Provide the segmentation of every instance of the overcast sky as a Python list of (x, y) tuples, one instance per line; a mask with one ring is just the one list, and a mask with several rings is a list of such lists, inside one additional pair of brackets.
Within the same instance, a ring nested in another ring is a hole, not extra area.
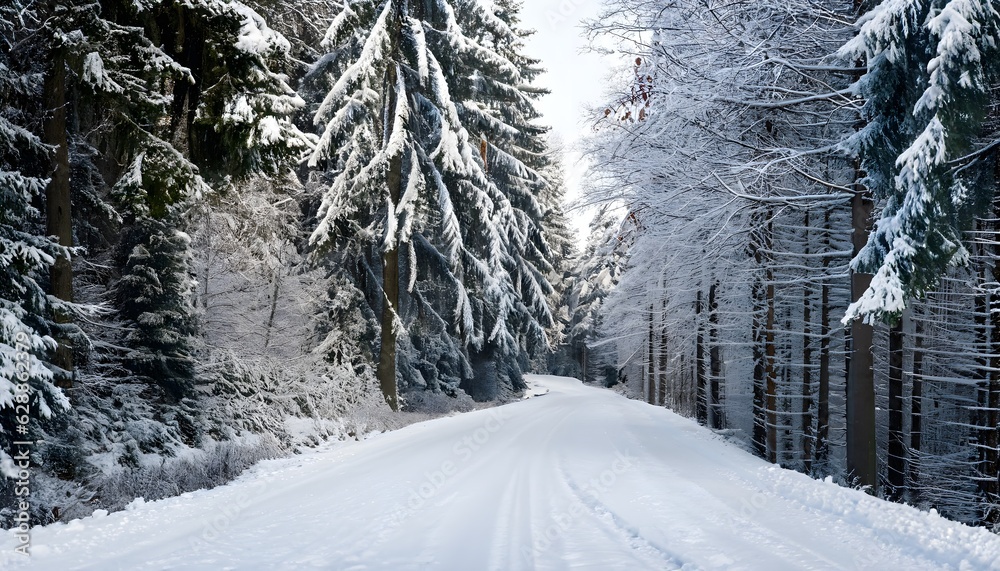
[(523, 26), (537, 31), (527, 42), (526, 54), (540, 59), (547, 72), (540, 78), (539, 83), (553, 92), (543, 98), (539, 105), (546, 123), (552, 126), (559, 136), (569, 142), (575, 139), (584, 126), (582, 108), (585, 104), (600, 102), (604, 88), (603, 83), (607, 65), (599, 55), (583, 52), (588, 41), (582, 36), (581, 19), (596, 17), (602, 0), (526, 0), (522, 10)]
[[(606, 89), (610, 66), (614, 63), (607, 58), (583, 51), (588, 42), (582, 35), (581, 20), (597, 16), (602, 0), (525, 0), (521, 14), (523, 27), (537, 31), (528, 41), (526, 54), (540, 59), (547, 72), (537, 82), (552, 91), (539, 102), (539, 109), (543, 115), (542, 123), (552, 127), (557, 139), (566, 147), (567, 155), (564, 159), (567, 166), (569, 194), (575, 195), (585, 168), (573, 146), (588, 127), (588, 118), (584, 109), (587, 104), (599, 104)], [(581, 231), (587, 226), (587, 217), (579, 213), (571, 213), (575, 223)]]

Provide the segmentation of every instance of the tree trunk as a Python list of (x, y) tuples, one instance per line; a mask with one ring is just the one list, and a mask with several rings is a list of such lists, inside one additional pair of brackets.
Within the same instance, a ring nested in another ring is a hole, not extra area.
[(923, 337), (923, 329), (922, 322), (918, 319), (914, 319), (914, 326), (913, 359), (911, 385), (912, 383), (910, 414), (911, 418), (908, 472), (907, 483), (907, 498), (910, 504), (916, 505), (919, 500), (919, 454), (922, 444), (922, 369), (923, 353), (922, 349)]
[(765, 271), (766, 313), (765, 338), (765, 367), (766, 371), (765, 398), (766, 431), (767, 443), (767, 461), (777, 463), (777, 381), (775, 330), (775, 288), (773, 270), (771, 263), (772, 235), (773, 229), (772, 214), (768, 211), (768, 219), (764, 243), (766, 254), (767, 265)]
[[(847, 427), (847, 465), (848, 475), (854, 485), (867, 486), (870, 493), (877, 493), (876, 429), (875, 420), (875, 396), (872, 349), (873, 341), (873, 328), (861, 319), (855, 319), (850, 326), (850, 356), (847, 381), (846, 407)], [(868, 241), (870, 215), (874, 206), (862, 190), (856, 190), (852, 198), (853, 250), (855, 257)], [(852, 300), (857, 301), (870, 285), (872, 276), (851, 271)]]
[[(830, 385), (830, 287), (827, 279), (830, 257), (823, 256), (824, 279), (821, 286), (820, 303), (820, 339), (819, 382), (817, 398), (817, 408), (815, 458), (817, 464), (822, 464), (825, 470), (829, 455), (829, 407)], [(824, 251), (830, 251), (830, 211), (826, 210), (824, 214)]]
[[(398, 246), (394, 245), (383, 253), (383, 281), (384, 299), (382, 300), (380, 350), (377, 375), (384, 398), (393, 411), (398, 411), (398, 399), (396, 377), (396, 332), (395, 327), (396, 311), (399, 305), (399, 255)], [(394, 204), (398, 201), (402, 156), (396, 156), (391, 159), (388, 180)]]
[(701, 316), (702, 310), (702, 292), (700, 288), (696, 295), (695, 315), (696, 325), (696, 347), (695, 356), (696, 378), (696, 416), (699, 424), (707, 425), (708, 415), (708, 404), (705, 361), (704, 350), (704, 329)]
[(281, 279), (280, 270), (274, 270), (272, 273), (272, 281), (273, 285), (270, 300), (269, 314), (265, 328), (265, 336), (263, 346), (266, 350), (269, 346), (275, 321), (277, 304), (280, 291)]
[[(384, 297), (382, 301), (380, 349), (376, 374), (385, 400), (393, 411), (399, 410), (396, 376), (396, 333), (395, 322), (399, 305), (399, 252), (397, 239), (393, 235), (390, 246), (383, 253), (383, 285)], [(390, 158), (387, 179), (388, 190), (392, 206), (400, 202), (402, 179), (402, 155), (398, 153)], [(390, 111), (385, 115), (395, 122), (395, 110), (397, 93), (390, 91), (386, 108)], [(386, 84), (394, 87), (396, 83), (396, 67), (390, 64)], [(393, 129), (393, 125), (387, 124), (384, 131), (386, 140)], [(394, 216), (395, 212), (387, 212), (387, 216)]]
[(658, 353), (659, 363), (658, 404), (665, 407), (666, 401), (667, 369), (668, 367), (668, 339), (666, 321), (666, 304), (667, 306), (666, 296), (662, 301), (660, 332), (659, 355)]
[[(171, 130), (173, 146), (186, 156), (198, 162), (207, 154), (214, 153), (216, 149), (204, 149), (193, 132), (201, 100), (201, 92), (205, 79), (205, 31), (195, 18), (188, 18), (188, 8), (178, 3), (176, 7), (177, 29), (173, 44), (173, 58), (180, 64), (187, 68), (195, 79), (195, 82), (183, 81), (174, 81), (171, 105)], [(162, 212), (152, 211), (153, 216), (161, 216)]]
[[(51, 66), (44, 79), (44, 92), (46, 112), (43, 128), (44, 142), (54, 148), (51, 164), (51, 176), (46, 192), (47, 235), (57, 237), (60, 246), (73, 247), (72, 219), (67, 128), (66, 70), (64, 47), (54, 47), (51, 52)], [(57, 325), (55, 337), (58, 344), (52, 363), (66, 372), (55, 377), (56, 385), (65, 388), (72, 387), (74, 366), (73, 349), (65, 328), (70, 322), (70, 316), (63, 312), (56, 312), (54, 319)], [(73, 271), (70, 258), (59, 255), (50, 270), (50, 285), (52, 295), (67, 302), (73, 302)]]
[(720, 388), (722, 372), (721, 353), (721, 347), (719, 341), (719, 317), (717, 295), (718, 282), (711, 284), (709, 292), (709, 322), (710, 326), (708, 330), (710, 362), (710, 373), (709, 410), (711, 427), (718, 430), (723, 427), (722, 411), (720, 399)]
[(655, 365), (654, 324), (654, 305), (649, 305), (648, 332), (648, 342), (647, 349), (648, 353), (647, 372), (647, 402), (650, 404), (655, 404), (656, 384)]
[[(812, 466), (813, 446), (813, 407), (812, 382), (812, 330), (811, 326), (812, 310), (811, 287), (806, 279), (803, 284), (803, 318), (802, 389), (801, 415), (803, 468), (805, 473), (809, 474)], [(804, 240), (804, 253), (807, 260), (810, 253), (809, 242), (810, 237), (809, 230), (810, 219), (808, 210), (804, 216), (805, 235)]]
[[(763, 316), (766, 310), (765, 297), (765, 284), (759, 273), (754, 275), (751, 294), (753, 306), (752, 317), (752, 342), (753, 376), (752, 392), (753, 406), (753, 427), (752, 440), (755, 453), (762, 458), (767, 458), (767, 421), (765, 409), (765, 353), (764, 349), (765, 331), (763, 320)], [(760, 246), (760, 224), (759, 217), (755, 216), (755, 229), (751, 234), (751, 253), (754, 258), (759, 270), (763, 265), (763, 257)]]
[(887, 483), (886, 498), (897, 501), (903, 497), (905, 482), (906, 449), (904, 443), (903, 424), (903, 341), (902, 318), (891, 326), (889, 336), (888, 417)]

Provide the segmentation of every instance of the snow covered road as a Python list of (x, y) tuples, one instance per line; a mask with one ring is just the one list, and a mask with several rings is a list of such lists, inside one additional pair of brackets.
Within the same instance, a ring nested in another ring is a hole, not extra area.
[(152, 503), (135, 502), (128, 511), (33, 529), (31, 559), (12, 553), (17, 544), (11, 531), (0, 536), (0, 568), (52, 570), (375, 570), (437, 569), (458, 571), (537, 569), (639, 570), (644, 569), (909, 569), (1000, 570), (1000, 537), (903, 506), (885, 503), (861, 493), (775, 467), (745, 453), (685, 418), (571, 379), (532, 376), (549, 394), (501, 407), (420, 423), (361, 442), (343, 443), (325, 451), (262, 463), (231, 485)]

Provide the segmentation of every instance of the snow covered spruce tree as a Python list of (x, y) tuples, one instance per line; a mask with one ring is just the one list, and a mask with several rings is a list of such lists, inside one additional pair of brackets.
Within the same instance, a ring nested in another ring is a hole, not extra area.
[(864, 114), (868, 124), (844, 145), (859, 156), (866, 175), (862, 182), (884, 206), (866, 246), (851, 264), (855, 270), (875, 275), (869, 288), (850, 308), (844, 320), (898, 319), (909, 298), (920, 297), (935, 285), (948, 266), (965, 263), (970, 255), (962, 243), (962, 232), (970, 227), (973, 217), (991, 207), (992, 186), (975, 183), (984, 148), (975, 144), (985, 115), (989, 89), (1000, 75), (1000, 15), (995, 2), (974, 0), (885, 1), (863, 16), (860, 33), (839, 52), (846, 60), (864, 60), (868, 68), (856, 87), (865, 100)]
[[(544, 137), (549, 128), (538, 125), (537, 98), (548, 92), (531, 84), (542, 72), (540, 61), (523, 55), (524, 39), (534, 33), (520, 28), (519, 2), (500, 0), (487, 9), (473, 10), (474, 1), (456, 2), (461, 27), (480, 44), (498, 55), (502, 59), (459, 57), (449, 78), (452, 97), (456, 100), (458, 112), (472, 139), (479, 139), (480, 151), (489, 178), (510, 202), (519, 223), (507, 235), (515, 254), (508, 265), (519, 296), (544, 325), (554, 323), (548, 306), (556, 293), (549, 282), (561, 269), (569, 251), (566, 222), (562, 207), (563, 190), (559, 164), (553, 160), (554, 153)], [(518, 326), (520, 343), (534, 353), (543, 348), (546, 339), (529, 321)]]
[(598, 348), (591, 348), (590, 344), (599, 341), (605, 330), (602, 326), (604, 299), (615, 289), (628, 265), (630, 247), (635, 238), (635, 228), (632, 218), (622, 221), (612, 207), (604, 206), (595, 215), (590, 225), (590, 232), (586, 247), (573, 258), (574, 266), (561, 302), (562, 310), (566, 312), (561, 353), (553, 368), (556, 374), (578, 377), (585, 382), (600, 382), (611, 387), (619, 381), (619, 368), (613, 344), (606, 344)]
[[(919, 434), (908, 452), (903, 445), (903, 385), (901, 378), (904, 332), (899, 322), (910, 302), (928, 296), (930, 302), (956, 295), (963, 289), (941, 281), (954, 267), (976, 262), (964, 243), (977, 215), (989, 218), (996, 187), (993, 159), (988, 160), (993, 142), (981, 136), (991, 91), (1000, 75), (1000, 15), (994, 2), (933, 0), (905, 2), (884, 1), (861, 17), (859, 34), (837, 54), (848, 62), (863, 62), (867, 68), (854, 88), (864, 99), (864, 127), (844, 142), (843, 147), (858, 158), (865, 177), (860, 180), (881, 210), (866, 243), (856, 254), (851, 265), (855, 274), (870, 274), (870, 283), (863, 283), (843, 320), (858, 331), (862, 322), (895, 322), (888, 349), (893, 369), (889, 375), (889, 492), (898, 498), (905, 484), (906, 456), (913, 465), (921, 464), (920, 478), (927, 480), (955, 472), (954, 467), (941, 468), (944, 459), (956, 453), (943, 447), (920, 450)], [(852, 410), (865, 417), (864, 447), (848, 431), (849, 464), (860, 465), (852, 451), (865, 448), (862, 466), (868, 483), (875, 484), (875, 392), (868, 383), (848, 397), (849, 425)], [(957, 339), (971, 324), (957, 320), (947, 327)], [(959, 381), (945, 400), (970, 398)], [(948, 500), (943, 508), (956, 515), (965, 509)], [(944, 364), (944, 370), (963, 370), (958, 354), (952, 364)], [(996, 485), (982, 487), (986, 496), (996, 496)], [(976, 315), (978, 301), (969, 305), (967, 315)], [(982, 415), (973, 412), (972, 424), (982, 424)], [(920, 459), (929, 449), (942, 456)], [(986, 342), (980, 342), (984, 355), (989, 353)], [(932, 424), (915, 425), (928, 431)], [(957, 314), (942, 310), (951, 320)], [(930, 358), (926, 366), (939, 366)], [(851, 375), (870, 378), (870, 373), (856, 374)], [(952, 376), (942, 372), (942, 382)]]
[[(329, 52), (313, 74), (318, 82), (328, 73), (335, 80), (314, 115), (323, 135), (309, 163), (328, 172), (312, 242), (323, 251), (345, 251), (352, 277), (382, 321), (377, 374), (387, 403), (398, 408), (397, 382), (451, 392), (460, 387), (478, 400), (493, 399), (505, 391), (519, 388), (524, 351), (544, 346), (544, 327), (550, 319), (545, 297), (551, 289), (545, 278), (538, 222), (542, 214), (535, 197), (543, 180), (508, 149), (489, 143), (512, 140), (514, 130), (494, 110), (505, 97), (514, 97), (522, 82), (519, 67), (463, 28), (461, 22), (487, 22), (508, 34), (510, 28), (478, 2), (348, 1), (323, 40)], [(481, 95), (485, 88), (497, 89), (500, 94)], [(490, 175), (492, 164), (499, 164), (497, 178)], [(473, 127), (481, 140), (473, 141)]]
[[(57, 257), (69, 258), (69, 252), (46, 234), (42, 213), (34, 206), (44, 194), (50, 151), (27, 126), (31, 99), (38, 97), (41, 87), (37, 71), (11, 51), (29, 32), (22, 23), (33, 20), (34, 13), (22, 3), (17, 1), (0, 7), (0, 99), (5, 103), (0, 112), (0, 267), (0, 475), (4, 476), (0, 496), (4, 505), (14, 505), (12, 492), (6, 484), (17, 477), (9, 451), (13, 450), (12, 441), (34, 439), (37, 419), (48, 417), (69, 407), (68, 399), (54, 383), (54, 365), (49, 361), (56, 344), (52, 338), (53, 318), (57, 312), (65, 314), (72, 312), (72, 308), (61, 300), (47, 295), (43, 288)], [(30, 418), (32, 435), (18, 434), (17, 427), (26, 425), (17, 418)], [(0, 523), (6, 524), (9, 514), (0, 513)]]

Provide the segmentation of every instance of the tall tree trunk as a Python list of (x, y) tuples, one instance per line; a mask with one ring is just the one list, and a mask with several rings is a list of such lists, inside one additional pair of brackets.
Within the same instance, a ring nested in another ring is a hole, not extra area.
[[(396, 332), (395, 323), (399, 301), (399, 248), (395, 243), (383, 253), (383, 281), (384, 299), (382, 300), (380, 349), (377, 375), (384, 398), (393, 411), (398, 411), (398, 399), (396, 377)], [(398, 155), (390, 159), (388, 182), (393, 204), (398, 202), (400, 194), (402, 156)]]
[(658, 356), (659, 360), (658, 405), (665, 406), (666, 404), (667, 368), (668, 368), (668, 338), (666, 320), (666, 309), (667, 301), (665, 296), (662, 301), (661, 318), (661, 322), (659, 330), (660, 334), (659, 352)]
[(719, 341), (719, 316), (717, 294), (718, 282), (714, 282), (710, 287), (709, 294), (709, 329), (708, 333), (709, 343), (710, 374), (709, 409), (711, 427), (720, 430), (723, 426), (722, 409), (720, 400), (720, 390), (722, 371), (721, 347)]
[(702, 291), (699, 289), (696, 296), (695, 314), (696, 324), (696, 347), (695, 356), (696, 378), (696, 416), (699, 423), (703, 425), (707, 425), (708, 415), (708, 405), (706, 375), (705, 359), (704, 354), (704, 329), (701, 316), (702, 312)]
[[(751, 295), (753, 307), (752, 316), (752, 342), (753, 376), (752, 392), (753, 406), (753, 422), (752, 441), (756, 454), (763, 458), (767, 458), (767, 423), (765, 389), (765, 337), (764, 316), (766, 312), (765, 283), (760, 274), (756, 273), (753, 278)], [(759, 272), (763, 267), (763, 254), (761, 250), (761, 220), (755, 215), (755, 230), (751, 233), (750, 248)]]
[[(383, 287), (384, 297), (382, 301), (380, 346), (379, 359), (376, 373), (384, 398), (394, 412), (399, 410), (396, 376), (396, 331), (395, 322), (399, 305), (399, 256), (398, 241), (394, 235), (390, 245), (383, 253)], [(392, 205), (396, 205), (400, 202), (402, 179), (402, 154), (398, 153), (390, 158), (387, 179), (388, 190)], [(388, 121), (396, 121), (394, 111), (398, 94), (393, 90), (386, 103)], [(396, 66), (390, 64), (386, 84), (390, 86), (396, 86)], [(387, 124), (383, 132), (387, 143), (389, 133), (393, 132), (393, 124)], [(394, 216), (395, 212), (387, 212), (387, 216)]]
[(655, 404), (656, 386), (655, 363), (654, 326), (654, 315), (655, 307), (651, 304), (649, 307), (647, 355), (647, 402), (650, 404)]
[(902, 318), (891, 326), (889, 335), (888, 417), (887, 483), (886, 497), (892, 500), (897, 501), (903, 497), (905, 482), (906, 449), (904, 444), (903, 421), (903, 340)]
[[(830, 261), (829, 256), (824, 256), (822, 261), (824, 270), (820, 298), (820, 341), (819, 382), (817, 398), (817, 408), (815, 458), (817, 464), (821, 464), (826, 470), (829, 454), (829, 407), (830, 385), (830, 288), (828, 279), (828, 272)], [(824, 214), (824, 251), (830, 251), (830, 233), (832, 229), (830, 223), (830, 212), (828, 208)]]
[[(176, 9), (177, 30), (173, 39), (173, 59), (189, 70), (195, 82), (179, 81), (174, 82), (171, 106), (171, 130), (173, 146), (188, 158), (198, 161), (208, 153), (214, 153), (216, 149), (203, 149), (192, 132), (197, 116), (201, 100), (201, 92), (205, 78), (205, 31), (195, 18), (189, 17), (189, 10), (185, 5), (178, 3)], [(154, 212), (154, 217), (162, 214)]]
[(266, 350), (270, 343), (276, 315), (277, 302), (279, 298), (281, 280), (280, 269), (277, 269), (272, 272), (272, 290), (270, 298), (270, 304), (268, 317), (265, 328), (265, 336), (263, 346)]
[[(44, 142), (54, 148), (51, 164), (51, 176), (46, 192), (47, 235), (57, 236), (60, 246), (72, 247), (72, 218), (67, 127), (67, 111), (65, 50), (61, 47), (54, 47), (51, 52), (50, 68), (44, 79), (44, 92), (46, 112), (43, 128)], [(57, 312), (53, 319), (59, 327), (56, 332), (57, 347), (52, 363), (66, 372), (56, 376), (56, 385), (65, 388), (72, 387), (74, 366), (73, 349), (67, 333), (64, 329), (70, 322), (70, 316), (62, 312)], [(50, 271), (51, 292), (55, 297), (68, 302), (73, 302), (73, 271), (70, 258), (59, 255)]]
[(923, 352), (922, 348), (923, 340), (923, 327), (921, 319), (914, 319), (912, 376), (911, 381), (910, 436), (907, 484), (907, 498), (909, 503), (916, 505), (919, 500), (919, 455), (922, 445), (922, 390), (923, 386), (922, 377)]
[(777, 464), (777, 378), (775, 332), (775, 289), (773, 269), (771, 259), (773, 228), (772, 214), (769, 210), (764, 244), (766, 264), (765, 272), (766, 312), (765, 339), (765, 366), (766, 372), (765, 395), (767, 450), (767, 461)]
[[(868, 486), (869, 493), (877, 493), (876, 425), (875, 420), (875, 391), (873, 373), (873, 327), (856, 318), (850, 325), (851, 339), (846, 401), (847, 430), (847, 473), (855, 485)], [(857, 189), (852, 198), (852, 234), (853, 250), (855, 257), (868, 241), (869, 225), (873, 204), (865, 195), (865, 191)], [(857, 301), (870, 285), (872, 276), (851, 271), (852, 300)]]
[[(802, 450), (803, 468), (805, 473), (810, 473), (812, 465), (813, 447), (813, 420), (812, 367), (812, 310), (811, 287), (807, 278), (803, 283), (803, 312), (802, 397), (801, 406)], [(808, 209), (804, 215), (804, 254), (807, 261), (810, 253), (809, 232), (810, 218)]]
[(688, 411), (686, 400), (690, 396), (689, 385), (688, 370), (685, 353), (682, 352), (678, 357), (678, 362), (679, 380), (675, 388), (673, 399), (673, 406), (680, 411)]

